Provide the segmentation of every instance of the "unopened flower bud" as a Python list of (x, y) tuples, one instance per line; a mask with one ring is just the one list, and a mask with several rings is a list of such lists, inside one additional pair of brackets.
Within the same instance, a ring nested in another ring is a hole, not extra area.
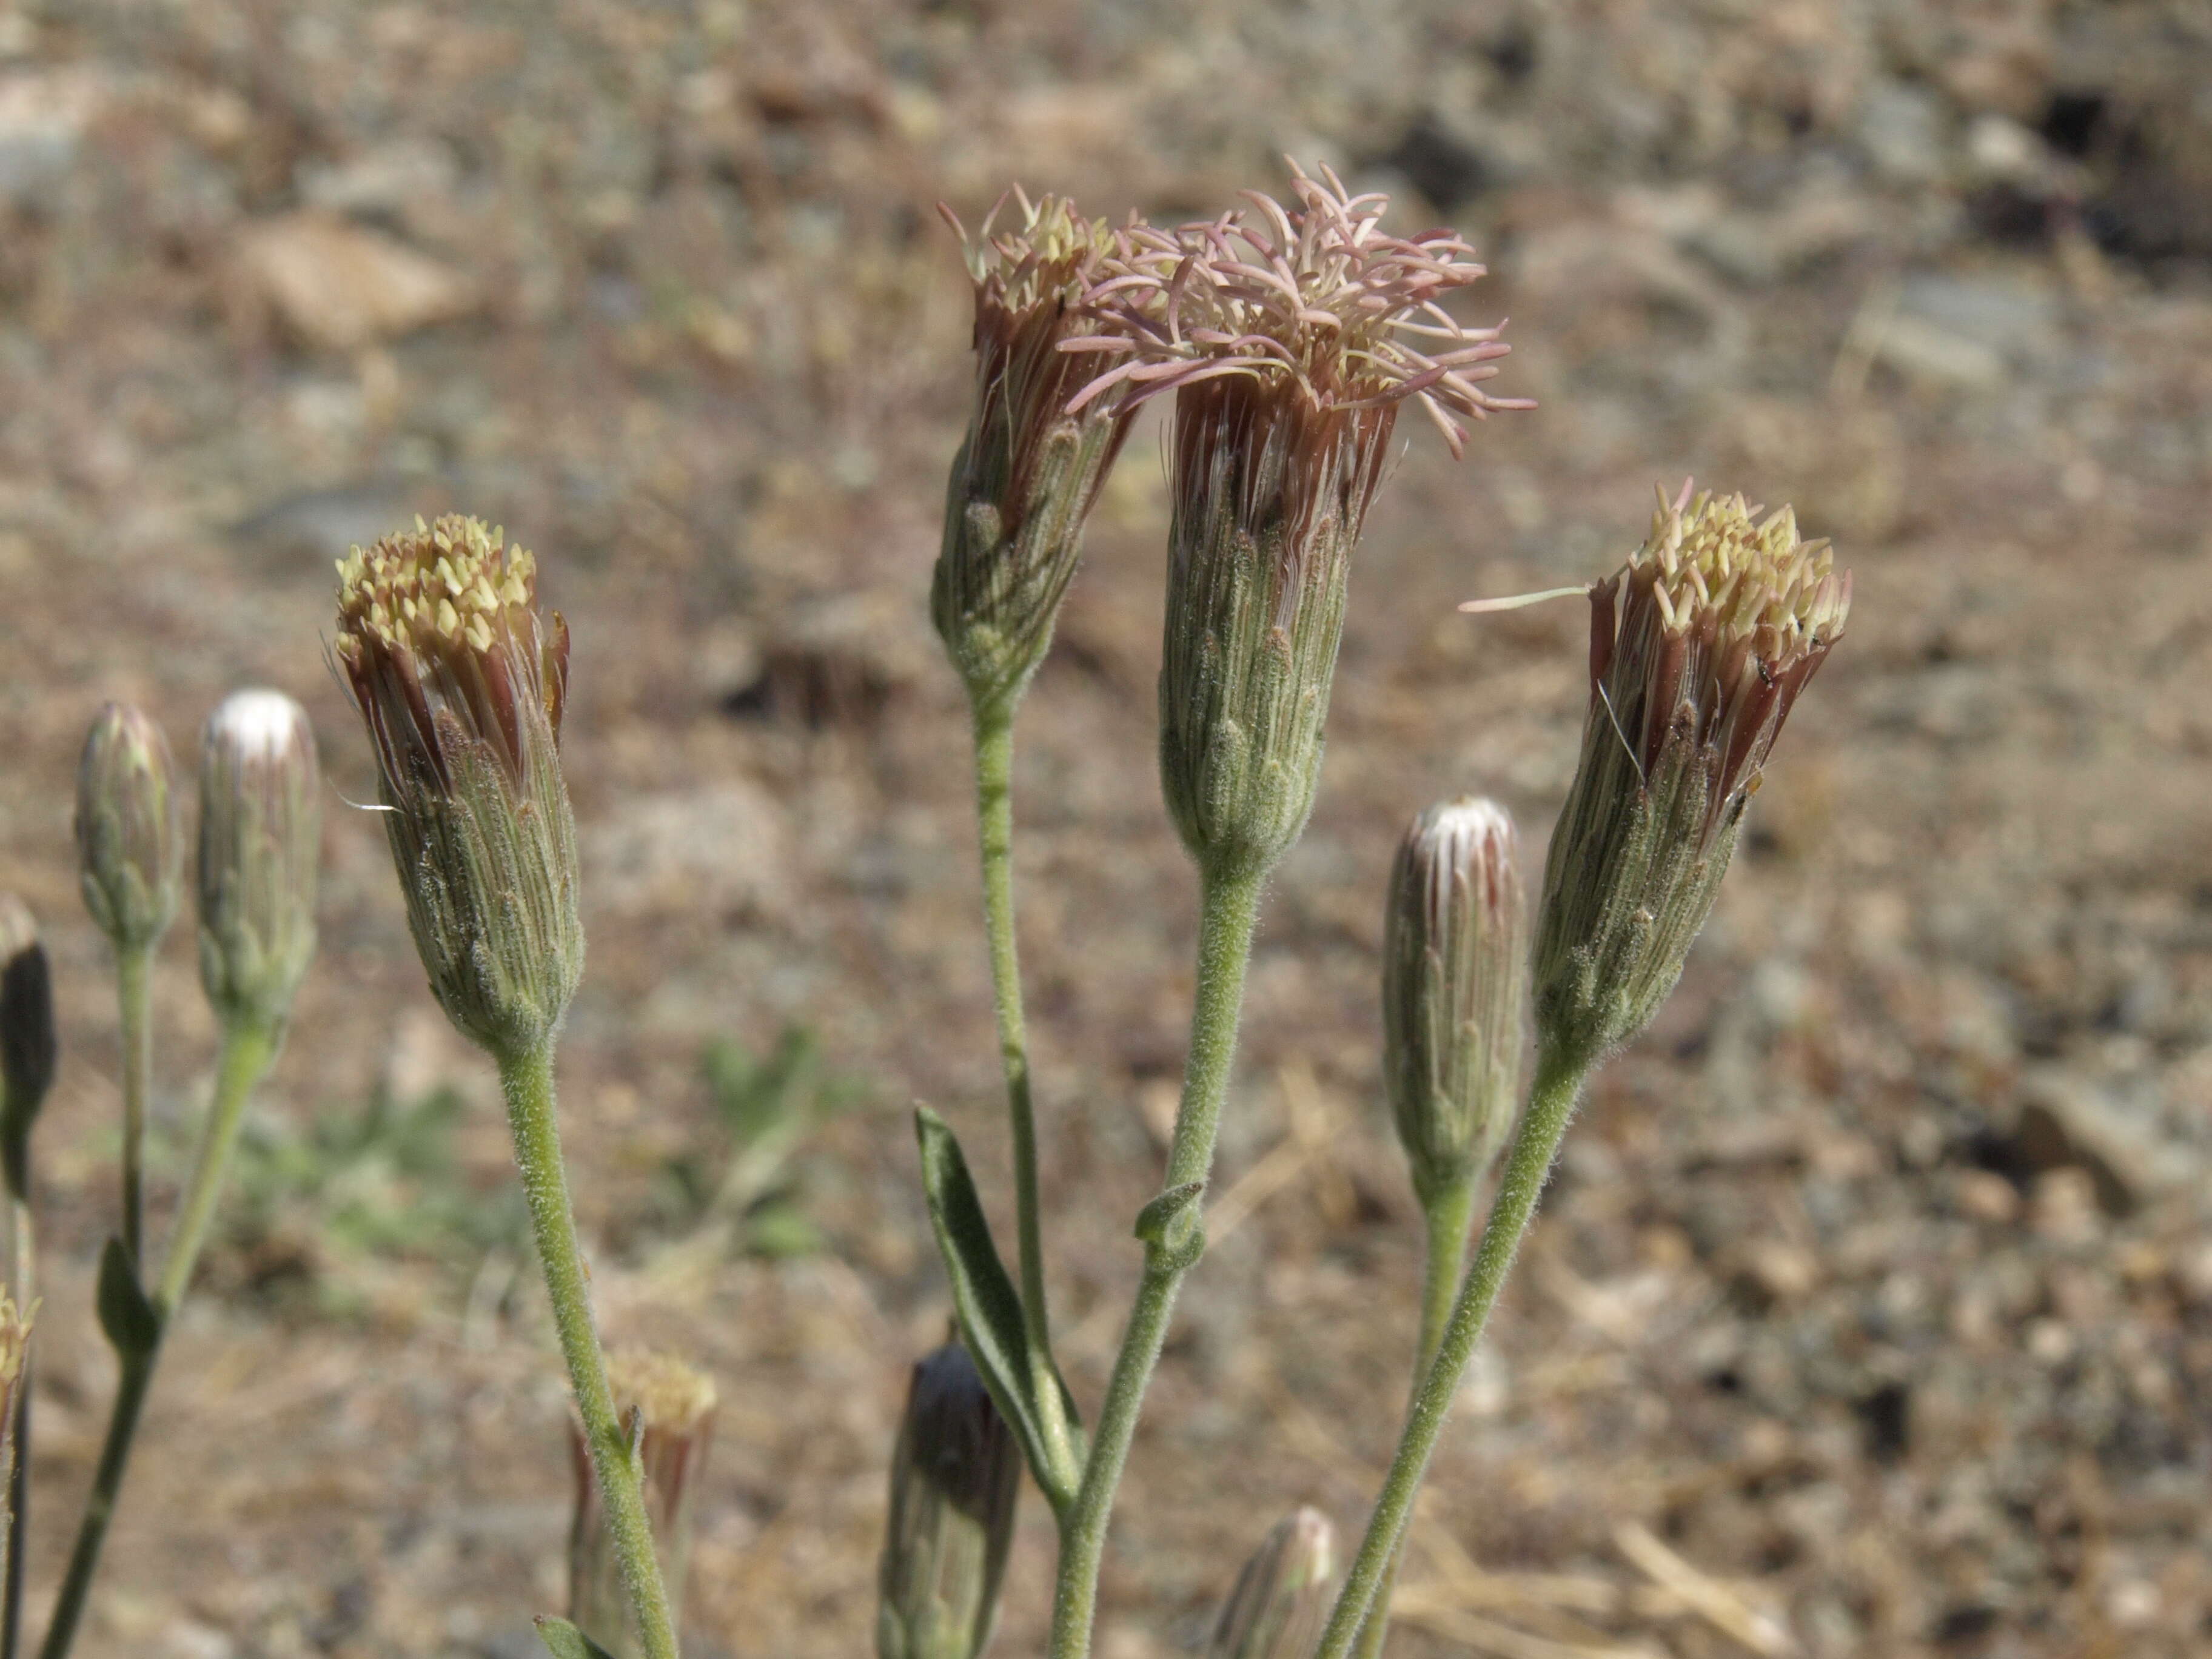
[(1112, 240), (1103, 222), (1085, 222), (1061, 198), (1048, 196), (1033, 204), (1021, 196), (1022, 227), (994, 238), (988, 220), (974, 244), (962, 235), (975, 290), (975, 398), (967, 433), (951, 467), (941, 548), (932, 585), (933, 620), (979, 710), (1009, 711), (1049, 647), (1058, 611), (1079, 561), (1085, 522), (1127, 434), (1131, 412), (1121, 393), (1101, 398), (1073, 413), (1066, 406), (1094, 371), (1091, 359), (1061, 350), (1062, 343), (1096, 333), (1097, 324), (1078, 309)]
[(887, 1528), (878, 1577), (878, 1659), (975, 1659), (988, 1641), (1013, 1528), (1024, 1462), (1012, 1434), (998, 1413), (967, 1351), (956, 1341), (940, 1346), (915, 1364), (892, 1465)]
[(575, 829), (556, 747), (566, 693), (568, 635), (558, 613), (544, 626), (534, 608), (534, 558), (474, 519), (450, 515), (353, 551), (341, 562), (336, 659), (376, 750), (385, 821), (414, 937), (434, 992), (457, 1028), (500, 1057), (526, 1052), (551, 1039), (581, 974), (585, 943), (579, 909)]
[(1443, 230), (1406, 240), (1379, 232), (1385, 198), (1347, 195), (1331, 174), (1317, 181), (1297, 173), (1291, 209), (1255, 195), (1256, 223), (1233, 216), (1166, 234), (1133, 226), (1103, 271), (1092, 307), (1107, 322), (1097, 345), (1125, 358), (1090, 383), (1076, 403), (1126, 390), (1128, 404), (1174, 392), (1169, 580), (1159, 700), (1161, 772), (1169, 811), (1195, 859), (1217, 876), (1255, 875), (1273, 866), (1302, 831), (1314, 798), (1352, 553), (1384, 470), (1399, 408), (1411, 402), (1437, 419), (1456, 453), (1465, 434), (1454, 416), (1520, 405), (1491, 398), (1478, 387), (1506, 349), (1494, 329), (1462, 330), (1437, 301), (1484, 274), (1464, 243)]
[(30, 910), (15, 894), (0, 892), (0, 1160), (9, 1194), (20, 1202), (28, 1198), (28, 1134), (51, 1085), (57, 1064), (58, 1050), (48, 960)]
[(173, 919), (179, 900), (182, 848), (172, 752), (160, 726), (137, 708), (112, 702), (101, 709), (91, 726), (80, 760), (75, 824), (83, 898), (96, 924), (121, 953), (149, 950)]
[(248, 690), (232, 694), (210, 715), (202, 735), (198, 883), (201, 975), (207, 998), (222, 1019), (269, 1030), (282, 1024), (314, 952), (319, 842), (319, 779), (315, 737), (305, 710), (293, 699), (272, 690)]
[(1382, 994), (1386, 1088), (1418, 1194), (1425, 1207), (1480, 1176), (1501, 1147), (1516, 1111), (1528, 993), (1528, 917), (1514, 825), (1504, 808), (1488, 799), (1468, 798), (1430, 807), (1414, 820), (1401, 844), (1392, 874), (1385, 929)]
[[(681, 1609), (691, 1539), (693, 1512), (711, 1440), (717, 1395), (710, 1377), (672, 1356), (647, 1349), (617, 1349), (606, 1357), (607, 1378), (618, 1415), (637, 1439), (643, 1475), (645, 1500), (671, 1608)], [(581, 1425), (572, 1417), (570, 1427), (576, 1496), (569, 1550), (570, 1619), (614, 1659), (634, 1659), (643, 1651), (631, 1619), (617, 1553)]]
[(1208, 1659), (1308, 1659), (1320, 1635), (1329, 1582), (1334, 1573), (1334, 1535), (1331, 1523), (1317, 1510), (1303, 1506), (1277, 1523), (1243, 1567), (1220, 1613), (1206, 1650)]
[(1826, 542), (1801, 543), (1790, 507), (1760, 520), (1740, 496), (1691, 495), (1688, 485), (1671, 504), (1662, 493), (1648, 539), (1620, 571), (1591, 589), (1590, 699), (1577, 770), (1549, 846), (1534, 974), (1536, 1021), (1542, 1040), (1566, 1060), (1586, 1066), (1641, 1030), (1671, 990), (1716, 897), (1751, 795), (1789, 710), (1843, 632), (1850, 605), (1850, 576), (1835, 570)]

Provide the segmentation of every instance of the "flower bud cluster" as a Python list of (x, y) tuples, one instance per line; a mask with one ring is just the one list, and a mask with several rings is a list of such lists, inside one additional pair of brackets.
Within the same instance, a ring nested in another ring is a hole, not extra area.
[(566, 694), (568, 634), (558, 614), (544, 626), (534, 608), (534, 559), (475, 519), (450, 516), (352, 551), (339, 565), (337, 665), (375, 746), (388, 836), (408, 907), (410, 927), (434, 991), (457, 1028), (499, 1055), (541, 1046), (558, 1026), (581, 972), (584, 940), (579, 909), (575, 829), (556, 750)]

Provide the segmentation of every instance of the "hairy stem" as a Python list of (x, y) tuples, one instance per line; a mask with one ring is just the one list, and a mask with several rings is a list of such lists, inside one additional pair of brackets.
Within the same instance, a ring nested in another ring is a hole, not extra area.
[[(240, 1131), (247, 1099), (275, 1055), (278, 1036), (270, 1029), (240, 1023), (227, 1029), (218, 1064), (214, 1098), (152, 1304), (163, 1329), (185, 1292)], [(116, 1509), (140, 1416), (158, 1364), (159, 1340), (143, 1354), (120, 1356), (121, 1370), (102, 1453), (84, 1507), (66, 1573), (40, 1652), (42, 1659), (60, 1659), (69, 1651), (89, 1595), (110, 1522)]]
[(150, 1351), (140, 1356), (124, 1356), (106, 1434), (59, 1595), (40, 1651), (41, 1659), (60, 1659), (69, 1652), (85, 1607), (104, 1540), (117, 1502), (136, 1430), (154, 1374), (156, 1353)]
[(1444, 1327), (1437, 1351), (1419, 1389), (1370, 1522), (1334, 1607), (1315, 1659), (1346, 1659), (1376, 1596), (1387, 1565), (1401, 1544), (1413, 1501), (1463, 1376), (1538, 1201), (1589, 1067), (1583, 1056), (1565, 1054), (1549, 1043), (1540, 1045), (1536, 1077), (1529, 1103), (1514, 1141), (1480, 1246)]
[(122, 1154), (122, 1239), (133, 1270), (143, 1270), (143, 1145), (152, 1057), (150, 1006), (150, 947), (140, 946), (118, 950), (117, 969), (122, 1053), (123, 1139)]
[(661, 1577), (643, 1497), (641, 1463), (617, 1413), (591, 1310), (586, 1271), (568, 1195), (556, 1120), (552, 1043), (497, 1056), (510, 1127), (562, 1349), (570, 1375), (575, 1404), (647, 1659), (676, 1659), (678, 1650), (672, 1615)]
[(240, 1023), (227, 1030), (219, 1061), (214, 1099), (203, 1130), (193, 1167), (174, 1222), (153, 1301), (165, 1320), (184, 1299), (205, 1238), (243, 1123), (246, 1107), (252, 1091), (275, 1056), (277, 1038), (272, 1030)]
[[(1426, 1240), (1421, 1321), (1410, 1388), (1409, 1414), (1415, 1409), (1448, 1323), (1466, 1259), (1475, 1198), (1475, 1182), (1468, 1177), (1436, 1195), (1425, 1209)], [(1402, 1539), (1389, 1557), (1358, 1645), (1358, 1659), (1379, 1659), (1387, 1635), (1390, 1595), (1403, 1558)]]
[(1071, 1468), (1074, 1459), (1060, 1385), (1052, 1363), (1041, 1229), (1037, 1146), (1017, 945), (1012, 864), (1012, 820), (1011, 781), (1013, 747), (1012, 709), (978, 704), (975, 708), (974, 743), (985, 914), (1001, 1058), (1006, 1078), (1013, 1154), (1020, 1289), (1032, 1391), (1056, 1460)]
[[(1049, 1659), (1086, 1659), (1095, 1617), (1099, 1577), (1110, 1515), (1146, 1389), (1161, 1352), (1179, 1285), (1203, 1249), (1194, 1194), (1182, 1212), (1188, 1219), (1147, 1242), (1144, 1271), (1105, 1397), (1081, 1486), (1062, 1524)], [(1163, 1195), (1205, 1182), (1211, 1170), (1220, 1116), (1231, 1072), (1261, 885), (1258, 874), (1203, 878), (1197, 982), (1182, 1094), (1171, 1142)]]

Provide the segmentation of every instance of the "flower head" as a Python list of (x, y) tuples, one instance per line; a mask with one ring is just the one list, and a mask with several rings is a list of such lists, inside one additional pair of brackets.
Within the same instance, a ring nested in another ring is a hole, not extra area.
[(425, 766), (441, 783), (450, 783), (447, 738), (487, 743), (513, 776), (521, 780), (533, 759), (528, 732), (536, 707), (556, 742), (566, 696), (568, 637), (564, 620), (556, 612), (550, 630), (542, 629), (534, 608), (536, 559), (473, 518), (449, 515), (351, 552), (337, 565), (340, 581), (337, 657), (386, 769)]
[(1483, 274), (1457, 236), (1442, 230), (1405, 240), (1380, 231), (1385, 198), (1348, 195), (1332, 173), (1314, 179), (1293, 166), (1294, 206), (1254, 194), (1253, 211), (1163, 234), (1137, 224), (1122, 230), (1085, 301), (1099, 330), (1061, 346), (1069, 355), (1119, 358), (1085, 385), (1071, 408), (1118, 396), (1124, 408), (1174, 392), (1170, 576), (1160, 700), (1162, 780), (1170, 814), (1194, 857), (1214, 874), (1264, 872), (1297, 840), (1313, 801), (1352, 553), (1383, 473), (1399, 410), (1413, 401), (1437, 420), (1456, 453), (1465, 434), (1456, 418), (1520, 404), (1491, 398), (1479, 389), (1506, 349), (1493, 329), (1463, 329), (1440, 301)]
[(1837, 573), (1827, 541), (1801, 542), (1790, 506), (1762, 519), (1741, 496), (1691, 495), (1688, 484), (1671, 503), (1662, 491), (1646, 540), (1618, 573), (1593, 586), (1590, 672), (1594, 696), (1647, 776), (1669, 742), (1689, 738), (1711, 757), (1712, 785), (1702, 832), (1707, 843), (1742, 810), (1789, 711), (1843, 632), (1850, 605), (1850, 573)]
[(933, 582), (933, 619), (978, 704), (1010, 707), (1042, 658), (1079, 554), (1084, 525), (1127, 432), (1132, 406), (1118, 395), (1096, 399), (1079, 413), (1068, 407), (1091, 372), (1085, 360), (1063, 351), (1065, 343), (1095, 334), (1099, 325), (1081, 308), (1114, 242), (1103, 221), (1086, 222), (1064, 199), (1048, 195), (1034, 203), (1017, 190), (1021, 226), (994, 234), (997, 208), (972, 241), (947, 208), (945, 216), (960, 235), (974, 286), (975, 392), (969, 428), (951, 471), (940, 555)]
[(1382, 998), (1386, 1089), (1418, 1193), (1426, 1206), (1480, 1176), (1502, 1146), (1516, 1109), (1528, 991), (1527, 904), (1518, 867), (1518, 839), (1510, 816), (1493, 800), (1469, 798), (1431, 806), (1409, 825), (1394, 864), (1385, 926)]
[(1672, 988), (1721, 884), (1749, 798), (1790, 709), (1843, 632), (1850, 605), (1850, 576), (1836, 571), (1826, 542), (1801, 543), (1789, 507), (1763, 519), (1739, 496), (1692, 495), (1688, 485), (1671, 502), (1662, 494), (1647, 541), (1615, 574), (1591, 588), (1590, 697), (1579, 765), (1548, 851), (1534, 980), (1539, 1033), (1565, 1052), (1592, 1060), (1642, 1029)]
[(1442, 307), (1442, 298), (1486, 275), (1469, 246), (1448, 229), (1401, 239), (1378, 228), (1389, 199), (1379, 192), (1352, 196), (1329, 169), (1315, 180), (1291, 161), (1293, 207), (1258, 192), (1246, 192), (1258, 221), (1237, 214), (1164, 233), (1137, 225), (1124, 232), (1087, 304), (1107, 325), (1100, 335), (1063, 349), (1121, 356), (1083, 389), (1078, 405), (1125, 384), (1133, 403), (1207, 379), (1231, 376), (1287, 385), (1313, 410), (1382, 408), (1411, 399), (1437, 424), (1456, 456), (1467, 435), (1456, 416), (1480, 419), (1493, 410), (1533, 407), (1526, 399), (1494, 399), (1480, 388), (1508, 350), (1497, 327), (1467, 329)]
[(179, 902), (182, 847), (172, 751), (159, 725), (137, 708), (112, 702), (101, 708), (89, 729), (80, 759), (75, 822), (83, 897), (93, 919), (119, 951), (148, 950), (168, 927)]
[(534, 559), (474, 519), (449, 516), (353, 551), (340, 562), (336, 663), (376, 748), (386, 827), (416, 944), (434, 993), (459, 1029), (501, 1055), (544, 1042), (557, 1025), (582, 969), (583, 938), (578, 906), (575, 831), (556, 747), (566, 696), (568, 634), (557, 612), (546, 628), (534, 608)]
[(246, 1022), (266, 1030), (283, 1023), (316, 947), (315, 908), (319, 849), (319, 772), (313, 731), (304, 709), (293, 699), (274, 690), (250, 690), (232, 694), (210, 715), (202, 737), (198, 881), (201, 975), (210, 1001), (226, 1020)]

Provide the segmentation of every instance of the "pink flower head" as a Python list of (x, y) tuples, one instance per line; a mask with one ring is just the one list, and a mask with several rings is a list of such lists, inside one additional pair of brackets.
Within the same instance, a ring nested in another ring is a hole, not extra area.
[(1373, 408), (1413, 399), (1439, 427), (1456, 457), (1467, 434), (1458, 418), (1533, 406), (1529, 400), (1494, 398), (1480, 388), (1509, 350), (1498, 327), (1467, 329), (1443, 307), (1443, 297), (1486, 274), (1468, 244), (1447, 229), (1400, 239), (1378, 228), (1389, 199), (1376, 191), (1352, 197), (1328, 167), (1316, 180), (1291, 161), (1293, 208), (1259, 192), (1246, 192), (1256, 217), (1239, 212), (1164, 233), (1135, 223), (1120, 233), (1086, 298), (1086, 309), (1100, 321), (1096, 335), (1063, 343), (1062, 351), (1108, 353), (1122, 358), (1085, 385), (1071, 409), (1123, 386), (1131, 405), (1205, 379), (1238, 374), (1293, 387), (1315, 410)]

